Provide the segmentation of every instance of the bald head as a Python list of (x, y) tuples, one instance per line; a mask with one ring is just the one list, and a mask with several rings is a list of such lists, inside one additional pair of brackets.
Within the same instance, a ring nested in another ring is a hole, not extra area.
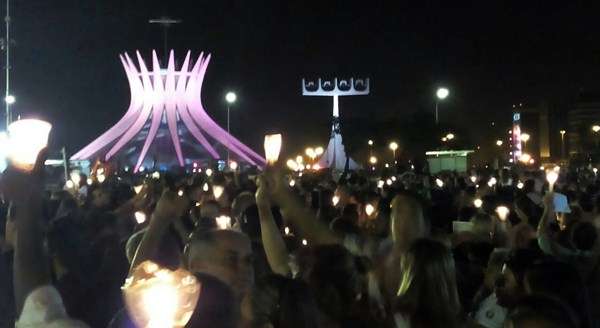
[(194, 233), (191, 237), (186, 262), (187, 268), (194, 273), (203, 273), (211, 275), (218, 278), (231, 287), (238, 296), (247, 292), (254, 282), (254, 275), (251, 243), (249, 238), (242, 233), (230, 230), (213, 230), (204, 232)]

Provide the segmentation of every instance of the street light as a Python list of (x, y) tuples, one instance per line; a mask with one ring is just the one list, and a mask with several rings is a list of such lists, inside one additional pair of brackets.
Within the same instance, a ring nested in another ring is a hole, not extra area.
[(503, 145), (503, 141), (499, 139), (496, 141), (496, 145), (499, 147), (501, 147)]
[(370, 164), (374, 165), (377, 164), (377, 158), (375, 156), (371, 156), (369, 159)]
[(564, 137), (566, 133), (566, 130), (560, 130), (559, 132), (561, 136), (561, 158), (565, 159), (565, 144)]
[(598, 133), (600, 130), (600, 125), (594, 125), (593, 127), (592, 125), (592, 130), (594, 133)]
[(392, 142), (389, 144), (389, 148), (392, 150), (393, 154), (393, 158), (395, 161), (396, 157), (396, 151), (398, 148), (398, 144), (396, 142)]
[(4, 100), (5, 100), (5, 102), (9, 105), (11, 105), (15, 103), (16, 99), (13, 95), (7, 95)]
[(449, 140), (453, 140), (455, 137), (455, 135), (451, 133), (449, 133), (446, 135), (446, 139)]
[[(237, 95), (233, 92), (230, 91), (226, 93), (225, 98), (226, 101), (228, 105), (227, 106), (227, 131), (229, 135), (230, 133), (230, 107), (235, 103), (237, 99)], [(227, 147), (227, 161), (229, 164), (230, 158), (230, 154), (229, 147)]]
[(436, 98), (435, 117), (436, 126), (439, 122), (439, 117), (438, 113), (439, 101), (442, 100), (443, 100), (448, 97), (449, 93), (449, 91), (448, 89), (444, 87), (441, 87), (437, 89), (436, 94), (437, 100)]
[(324, 152), (324, 148), (320, 146), (319, 146), (315, 148), (315, 153), (317, 156), (321, 156)]
[(310, 148), (306, 148), (305, 153), (313, 162), (316, 157), (317, 156), (315, 151), (314, 149), (309, 147)]

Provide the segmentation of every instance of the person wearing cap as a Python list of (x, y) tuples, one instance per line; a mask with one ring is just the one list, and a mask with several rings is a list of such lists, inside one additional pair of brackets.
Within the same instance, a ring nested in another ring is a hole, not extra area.
[(538, 225), (538, 243), (540, 248), (545, 254), (554, 256), (563, 261), (570, 261), (577, 258), (590, 258), (594, 255), (592, 251), (596, 243), (597, 235), (596, 229), (591, 222), (580, 220), (576, 220), (576, 222), (571, 222), (560, 228), (568, 232), (568, 245), (562, 245), (552, 238), (550, 228), (550, 224), (557, 214), (571, 214), (571, 209), (565, 196), (560, 194), (549, 193), (544, 196), (544, 213)]

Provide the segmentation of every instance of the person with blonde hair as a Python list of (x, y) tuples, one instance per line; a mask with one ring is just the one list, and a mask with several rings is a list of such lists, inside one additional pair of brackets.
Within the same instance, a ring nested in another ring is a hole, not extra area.
[(450, 250), (439, 242), (427, 239), (417, 239), (403, 255), (401, 261), (401, 280), (394, 303), (394, 320), (397, 328), (440, 327), (448, 328), (459, 327), (461, 323), (461, 307), (457, 287), (454, 261)]

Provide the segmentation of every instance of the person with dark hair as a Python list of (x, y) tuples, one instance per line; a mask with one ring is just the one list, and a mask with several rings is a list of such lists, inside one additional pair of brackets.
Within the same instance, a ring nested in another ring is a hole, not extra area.
[(514, 308), (510, 313), (505, 323), (505, 327), (510, 328), (578, 328), (572, 309), (556, 298), (540, 295), (531, 295), (523, 298), (515, 304)]
[(461, 327), (461, 305), (459, 299), (456, 282), (456, 276), (453, 258), (449, 249), (439, 242), (426, 239), (417, 239), (402, 256), (401, 265), (402, 271), (397, 296), (394, 302), (396, 328), (439, 327)]
[(553, 238), (550, 229), (550, 224), (555, 218), (554, 205), (553, 201), (554, 197), (554, 193), (548, 193), (544, 198), (544, 213), (538, 225), (538, 243), (541, 250), (545, 253), (556, 257), (562, 260), (571, 262), (586, 258), (590, 260), (594, 255), (592, 251), (596, 244), (597, 236), (597, 231), (595, 227), (591, 222), (578, 220), (573, 221), (569, 220), (565, 225), (564, 229), (566, 233), (567, 240), (561, 243)]
[[(478, 323), (488, 328), (494, 328), (501, 327), (508, 312), (521, 297), (525, 295), (524, 276), (527, 269), (531, 265), (542, 256), (539, 251), (527, 249), (517, 249), (511, 251), (504, 259), (500, 274), (491, 277), (496, 279), (493, 283), (493, 293), (481, 301), (474, 317)], [(493, 258), (504, 258), (499, 252), (498, 255), (493, 255)]]
[(578, 327), (585, 328), (592, 327), (592, 320), (590, 314), (590, 302), (588, 296), (588, 291), (581, 276), (573, 265), (554, 260), (550, 260), (535, 264), (528, 268), (525, 274), (524, 283), (525, 290), (527, 294), (541, 294), (554, 297), (561, 300), (572, 309), (576, 315), (575, 317)]
[(244, 299), (242, 303), (242, 316), (245, 321), (249, 323), (250, 328), (315, 328), (320, 327), (318, 324), (318, 310), (314, 299), (307, 285), (301, 281), (287, 278), (277, 275), (271, 275), (258, 282), (251, 292)]
[(369, 321), (372, 317), (368, 306), (366, 294), (367, 283), (366, 268), (360, 264), (362, 263), (341, 245), (321, 245), (313, 248), (310, 252), (309, 263), (300, 269), (300, 276), (306, 282), (313, 293), (321, 313), (320, 318), (320, 326), (335, 325), (341, 327), (368, 327)]
[(239, 327), (240, 318), (239, 303), (233, 290), (221, 280), (208, 274), (200, 273), (196, 273), (195, 275), (201, 285), (201, 291), (194, 311), (185, 327), (188, 328), (235, 328)]

